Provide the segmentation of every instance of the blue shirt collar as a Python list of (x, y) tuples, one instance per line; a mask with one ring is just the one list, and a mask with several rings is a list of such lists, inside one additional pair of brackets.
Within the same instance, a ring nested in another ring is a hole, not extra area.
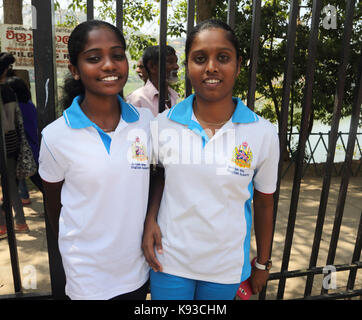
[[(63, 115), (68, 126), (74, 129), (79, 129), (88, 127), (92, 126), (96, 126), (84, 113), (80, 107), (80, 104), (83, 99), (83, 96), (78, 96), (74, 98), (74, 99), (70, 107), (66, 109), (63, 113)], [(139, 113), (135, 107), (127, 103), (119, 96), (118, 97), (119, 104), (121, 107), (121, 117), (125, 122), (130, 123), (135, 122), (139, 120)]]
[[(192, 120), (192, 116), (193, 110), (192, 106), (195, 95), (193, 94), (171, 108), (168, 113), (167, 116), (169, 119), (175, 121), (184, 125), (190, 125)], [(258, 116), (243, 103), (240, 98), (233, 98), (233, 101), (237, 103), (235, 110), (232, 117), (232, 123), (250, 123), (258, 121)]]

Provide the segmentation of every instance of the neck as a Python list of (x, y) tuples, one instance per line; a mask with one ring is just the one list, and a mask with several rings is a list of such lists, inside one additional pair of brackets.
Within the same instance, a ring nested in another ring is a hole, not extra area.
[(235, 104), (231, 97), (229, 97), (220, 101), (215, 102), (211, 101), (206, 101), (196, 96), (195, 97), (193, 107), (195, 116), (200, 120), (205, 123), (209, 125), (215, 124), (216, 125), (222, 125), (228, 121), (231, 117), (234, 112), (235, 108)]
[[(154, 77), (150, 77), (149, 79), (151, 82), (155, 87), (159, 92), (159, 83), (158, 78)], [(168, 92), (168, 83), (169, 82), (165, 81), (165, 85), (166, 93)]]
[(113, 131), (117, 126), (120, 119), (120, 109), (117, 96), (101, 97), (95, 97), (87, 94), (81, 104), (81, 108), (90, 120), (96, 124), (105, 131)]

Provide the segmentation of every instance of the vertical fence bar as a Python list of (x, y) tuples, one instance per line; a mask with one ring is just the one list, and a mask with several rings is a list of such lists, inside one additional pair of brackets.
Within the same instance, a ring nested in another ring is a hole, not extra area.
[[(352, 264), (355, 263), (360, 260), (361, 253), (362, 247), (362, 213), (361, 211), (359, 226), (356, 239), (354, 250), (352, 257)], [(356, 267), (352, 269), (351, 268), (347, 284), (347, 290), (353, 290), (354, 285), (357, 272), (357, 267)]]
[(165, 110), (166, 86), (166, 51), (167, 29), (167, 0), (161, 0), (160, 5), (160, 24), (159, 47), (159, 89), (159, 114)]
[[(33, 30), (34, 63), (36, 94), (39, 132), (48, 124), (56, 119), (57, 92), (55, 54), (55, 48), (54, 39), (55, 35), (54, 24), (54, 4), (53, 0), (49, 1), (37, 0), (32, 0), (32, 5), (36, 8), (37, 16), (37, 28)], [(55, 298), (63, 298), (65, 295), (64, 291), (65, 281), (65, 277), (57, 241), (55, 236), (49, 223), (45, 206), (45, 217), (50, 274), (52, 293)]]
[[(194, 26), (195, 18), (195, 0), (188, 0), (187, 11), (187, 36), (189, 35)], [(192, 88), (191, 83), (188, 77), (187, 78), (187, 73), (185, 73), (185, 96), (188, 97), (192, 92)]]
[[(116, 26), (123, 34), (123, 0), (116, 0)], [(124, 93), (123, 88), (120, 93), (119, 93), (122, 98), (124, 97)]]
[[(352, 163), (354, 147), (357, 133), (361, 108), (362, 96), (362, 54), (360, 54), (359, 68), (358, 75), (358, 79), (356, 88), (355, 93), (355, 100), (354, 100), (349, 134), (345, 159), (343, 165), (341, 181), (338, 199), (336, 208), (335, 217), (332, 233), (328, 255), (327, 260), (327, 265), (333, 265), (336, 251), (343, 214), (349, 181), (350, 173), (349, 167), (350, 168)], [(322, 294), (327, 292), (327, 289), (322, 288)]]
[[(317, 221), (316, 226), (312, 250), (309, 266), (310, 269), (316, 266), (319, 250), (323, 227), (327, 205), (332, 173), (334, 162), (334, 158), (338, 136), (338, 129), (341, 116), (342, 102), (343, 102), (347, 64), (348, 64), (350, 49), (350, 42), (352, 31), (353, 14), (354, 12), (355, 0), (347, 0), (346, 9), (346, 18), (344, 28), (341, 50), (341, 57), (338, 72), (337, 86), (336, 90), (332, 123), (332, 125), (329, 136), (329, 142), (327, 156), (327, 160), (324, 169), (324, 175)], [(310, 296), (312, 289), (314, 275), (310, 274), (307, 278), (304, 296)]]
[(87, 21), (95, 19), (94, 18), (94, 0), (87, 0)]
[[(279, 140), (281, 153), (286, 148), (287, 140), (287, 136), (288, 114), (290, 95), (293, 71), (293, 63), (296, 33), (297, 18), (299, 13), (299, 0), (292, 0), (290, 9), (287, 39), (286, 54), (286, 60), (284, 70), (283, 89), (281, 113), (281, 125), (279, 125)], [(274, 206), (273, 229), (273, 240), (277, 215), (279, 197), (280, 193), (280, 187), (282, 174), (283, 160), (281, 156), (278, 167), (278, 176), (277, 187), (274, 196)], [(266, 285), (259, 295), (259, 299), (261, 300), (265, 299), (267, 286)], [(272, 248), (271, 246), (270, 257), (272, 253)]]
[(228, 0), (228, 7), (227, 18), (227, 22), (230, 26), (232, 28), (236, 27), (235, 26), (235, 20), (236, 4), (236, 0)]
[[(7, 237), (9, 249), (13, 280), (14, 288), (15, 293), (21, 293), (22, 291), (21, 277), (20, 272), (17, 245), (14, 229), (13, 217), (9, 187), (7, 171), (7, 160), (5, 143), (2, 118), (2, 114), (0, 111), (0, 135), (1, 133), (0, 142), (0, 165), (1, 181), (3, 200), (3, 205), (2, 210), (4, 211), (7, 231)], [(0, 110), (4, 109), (3, 108), (3, 103), (2, 98), (0, 93)], [(0, 214), (4, 214), (1, 211)]]
[(251, 35), (250, 63), (249, 70), (249, 86), (247, 98), (247, 106), (252, 110), (254, 110), (255, 102), (256, 80), (256, 75), (258, 58), (259, 44), (260, 17), (261, 13), (261, 0), (253, 0), (252, 28)]
[(116, 0), (116, 26), (122, 33), (123, 31), (123, 0)]
[(308, 131), (308, 124), (311, 111), (312, 97), (312, 93), (314, 77), (315, 61), (318, 38), (318, 31), (320, 14), (322, 2), (321, 0), (313, 0), (312, 19), (311, 29), (308, 47), (308, 57), (305, 84), (305, 89), (302, 107), (303, 105), (301, 128), (301, 130), (299, 138), (297, 159), (295, 165), (295, 170), (289, 215), (285, 243), (281, 268), (281, 277), (278, 288), (277, 299), (282, 299), (284, 294), (286, 278), (282, 275), (288, 268), (294, 230), (299, 196), (301, 177), (303, 169), (303, 162)]

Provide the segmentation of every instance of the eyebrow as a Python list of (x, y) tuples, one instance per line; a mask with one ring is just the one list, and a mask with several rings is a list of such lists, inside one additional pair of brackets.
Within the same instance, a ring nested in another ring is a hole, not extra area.
[[(232, 48), (224, 47), (222, 48), (217, 48), (217, 50), (222, 51), (228, 51), (233, 52), (233, 49)], [(197, 50), (190, 52), (193, 54), (197, 53), (201, 53), (206, 51), (208, 50), (202, 49), (198, 50)]]
[[(82, 52), (82, 54), (86, 54), (93, 51), (100, 51), (103, 49), (99, 48), (93, 48), (89, 49), (85, 51)], [(113, 46), (115, 47), (111, 47), (111, 49), (124, 49), (122, 50), (126, 49), (122, 46)]]

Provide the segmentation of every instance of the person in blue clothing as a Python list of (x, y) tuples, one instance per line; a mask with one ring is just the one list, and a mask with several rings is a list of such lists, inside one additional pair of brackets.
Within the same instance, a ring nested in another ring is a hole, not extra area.
[[(25, 133), (28, 142), (31, 148), (33, 155), (35, 161), (38, 167), (39, 149), (38, 126), (37, 110), (31, 99), (31, 93), (27, 85), (24, 80), (18, 77), (14, 76), (6, 79), (6, 83), (12, 88), (16, 95), (19, 106), (22, 113)], [(23, 205), (31, 204), (27, 184), (25, 179), (21, 179), (19, 182), (19, 190), (21, 198)], [(38, 173), (30, 177), (31, 180), (38, 189), (43, 193), (43, 188), (41, 179)]]
[[(268, 279), (271, 262), (269, 258), (273, 225), (273, 194), (276, 188), (279, 153), (278, 135), (273, 125), (252, 111), (238, 98), (233, 98), (233, 87), (240, 72), (241, 62), (238, 40), (230, 26), (219, 20), (206, 20), (197, 25), (188, 36), (186, 42), (186, 71), (195, 93), (157, 116), (151, 125), (155, 156), (158, 167), (150, 192), (150, 198), (143, 239), (143, 250), (147, 261), (151, 267), (150, 276), (151, 298), (157, 300), (162, 299), (193, 300), (229, 300), (234, 298), (241, 283), (249, 278), (254, 293), (260, 292)], [(257, 252), (257, 261), (252, 269), (250, 262), (250, 245), (253, 207)]]

